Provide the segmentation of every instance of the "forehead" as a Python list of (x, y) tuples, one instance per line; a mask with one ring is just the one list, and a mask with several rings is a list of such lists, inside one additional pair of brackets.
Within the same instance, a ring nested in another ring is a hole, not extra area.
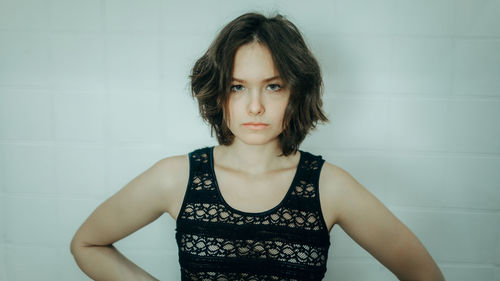
[(279, 76), (279, 73), (275, 66), (271, 53), (267, 47), (257, 42), (246, 44), (239, 47), (235, 55), (232, 76), (239, 79), (260, 81), (270, 77)]

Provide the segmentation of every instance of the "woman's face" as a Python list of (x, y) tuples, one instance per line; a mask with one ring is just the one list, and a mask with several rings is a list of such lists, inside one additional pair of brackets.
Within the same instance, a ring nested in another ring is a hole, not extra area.
[(229, 96), (228, 103), (229, 118), (228, 127), (235, 136), (235, 141), (241, 141), (247, 144), (257, 145), (277, 141), (277, 138), (282, 131), (282, 123), (285, 111), (289, 100), (290, 92), (288, 88), (283, 82), (275, 66), (270, 52), (268, 48), (258, 43), (250, 43), (240, 47), (235, 54), (233, 70), (231, 92)]

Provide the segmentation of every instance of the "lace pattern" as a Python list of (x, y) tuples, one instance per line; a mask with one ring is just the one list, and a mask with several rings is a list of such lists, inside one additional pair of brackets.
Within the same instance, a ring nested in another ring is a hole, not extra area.
[(287, 279), (274, 275), (255, 274), (241, 273), (214, 272), (192, 272), (186, 269), (182, 269), (182, 273), (188, 280), (199, 281), (211, 281), (215, 280), (220, 281), (300, 281), (297, 279)]
[(324, 249), (303, 244), (293, 243), (289, 243), (281, 241), (251, 240), (232, 240), (221, 238), (210, 237), (194, 234), (187, 234), (182, 236), (180, 250), (187, 253), (199, 256), (208, 257), (222, 257), (241, 258), (270, 259), (292, 263), (300, 263), (315, 266), (321, 266), (326, 260)]
[(318, 223), (319, 220), (317, 212), (309, 212), (281, 207), (271, 214), (264, 216), (244, 216), (230, 211), (223, 204), (195, 203), (188, 203), (186, 206), (181, 218), (187, 220), (220, 223), (224, 223), (240, 225), (248, 224), (263, 225), (274, 225), (293, 228), (301, 228), (307, 230), (318, 230), (322, 229), (321, 224)]
[(240, 280), (244, 281), (271, 280), (287, 281), (298, 280), (321, 280), (326, 270), (326, 262), (328, 257), (329, 235), (321, 213), (317, 188), (319, 173), (323, 160), (319, 157), (301, 151), (301, 159), (294, 179), (287, 195), (280, 204), (267, 212), (255, 213), (237, 212), (225, 203), (218, 192), (213, 169), (212, 148), (205, 148), (190, 153), (190, 181), (177, 222), (176, 237), (179, 250), (182, 280)]

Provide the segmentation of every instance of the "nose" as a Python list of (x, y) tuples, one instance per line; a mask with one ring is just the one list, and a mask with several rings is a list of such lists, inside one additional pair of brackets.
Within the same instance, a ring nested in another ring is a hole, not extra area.
[(261, 94), (259, 91), (255, 91), (249, 95), (248, 109), (248, 113), (251, 115), (260, 115), (264, 113), (265, 109), (262, 99)]

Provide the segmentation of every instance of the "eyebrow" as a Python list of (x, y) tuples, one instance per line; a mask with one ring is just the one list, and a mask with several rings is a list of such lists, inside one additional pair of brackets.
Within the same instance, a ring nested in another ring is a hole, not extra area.
[[(267, 78), (263, 80), (263, 82), (267, 82), (278, 79), (282, 79), (281, 78), (280, 76), (272, 76), (274, 77)], [(232, 80), (233, 81), (241, 82), (242, 83), (246, 83), (246, 81), (245, 80), (233, 77)]]

